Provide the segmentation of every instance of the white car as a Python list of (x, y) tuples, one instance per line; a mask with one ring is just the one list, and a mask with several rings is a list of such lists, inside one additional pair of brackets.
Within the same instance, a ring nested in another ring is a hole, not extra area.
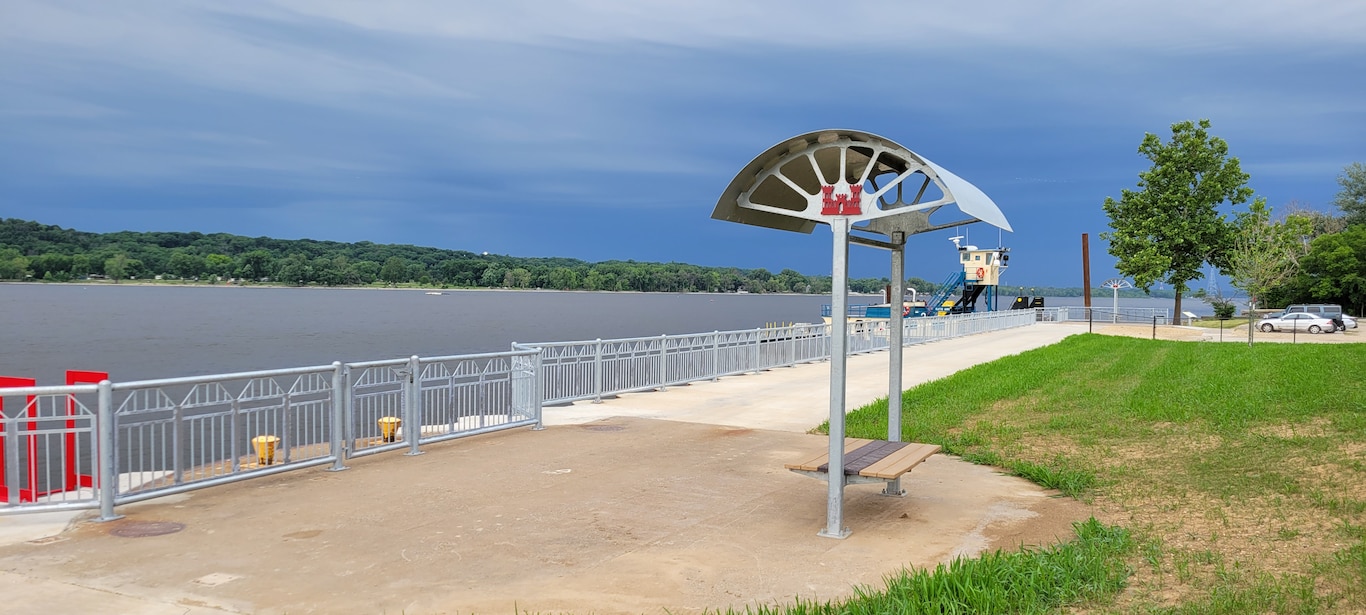
[(1346, 314), (1342, 314), (1341, 317), (1346, 329), (1353, 329), (1357, 328), (1357, 322), (1355, 318), (1350, 316)]
[(1330, 319), (1319, 315), (1301, 312), (1268, 316), (1260, 321), (1258, 327), (1262, 332), (1285, 331), (1304, 331), (1310, 333), (1335, 332), (1337, 328), (1335, 323)]

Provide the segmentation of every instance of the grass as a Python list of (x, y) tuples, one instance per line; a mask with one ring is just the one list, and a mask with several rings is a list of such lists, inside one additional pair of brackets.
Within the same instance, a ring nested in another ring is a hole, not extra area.
[(1075, 525), (1078, 539), (1045, 549), (1027, 549), (1011, 553), (998, 551), (971, 558), (959, 558), (930, 570), (903, 571), (887, 579), (885, 589), (857, 588), (853, 597), (835, 601), (798, 600), (790, 605), (752, 607), (744, 612), (765, 615), (783, 613), (821, 615), (847, 614), (851, 615), (891, 613), (911, 615), (956, 613), (989, 614), (1055, 612), (1059, 607), (1084, 604), (1109, 597), (1123, 587), (1129, 572), (1121, 559), (1134, 550), (1134, 542), (1126, 530), (1105, 525), (1092, 519)]
[[(997, 467), (1094, 504), (1103, 519), (1130, 528), (1143, 548), (1109, 554), (1133, 570), (1126, 589), (1108, 602), (1090, 593), (1088, 612), (1149, 613), (1309, 613), (1366, 611), (1366, 410), (1366, 354), (1359, 345), (1243, 345), (1156, 341), (1083, 334), (1054, 345), (978, 366), (904, 392), (903, 439), (941, 444), (950, 454)], [(906, 589), (894, 578), (885, 591), (864, 591), (846, 603), (795, 603), (789, 612), (901, 612)], [(911, 575), (926, 585), (961, 583), (977, 592), (1003, 591), (996, 567), (1000, 553), (934, 570), (933, 575), (967, 574), (967, 581)], [(846, 424), (851, 437), (885, 438), (886, 400), (852, 411)], [(942, 602), (925, 612), (978, 612), (973, 605), (997, 603)]]

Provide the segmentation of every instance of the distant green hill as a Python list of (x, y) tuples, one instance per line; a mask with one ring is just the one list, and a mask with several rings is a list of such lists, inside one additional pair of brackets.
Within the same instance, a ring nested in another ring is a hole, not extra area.
[[(407, 245), (257, 238), (222, 233), (140, 232), (90, 233), (18, 219), (4, 219), (0, 221), (0, 279), (66, 281), (88, 278), (197, 280), (203, 282), (273, 283), (290, 285), (355, 286), (378, 284), (412, 284), (447, 287), (529, 288), (675, 292), (733, 292), (742, 289), (752, 293), (829, 293), (831, 276), (807, 276), (788, 268), (776, 274), (764, 270), (628, 261), (587, 262), (568, 258), (527, 258)], [(853, 292), (880, 292), (888, 279), (866, 278), (850, 281)]]

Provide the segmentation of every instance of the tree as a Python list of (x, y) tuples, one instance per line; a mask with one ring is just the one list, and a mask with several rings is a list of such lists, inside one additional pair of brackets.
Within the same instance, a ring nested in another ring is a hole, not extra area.
[(1252, 309), (1265, 299), (1268, 293), (1294, 275), (1298, 270), (1300, 261), (1309, 251), (1308, 239), (1313, 230), (1314, 222), (1310, 217), (1292, 214), (1279, 222), (1271, 221), (1271, 210), (1260, 197), (1250, 205), (1248, 212), (1239, 214), (1235, 222), (1235, 238), (1229, 256), (1228, 272), (1232, 285), (1246, 292), (1249, 300), (1249, 321), (1248, 338), (1251, 345), (1253, 337)]
[(213, 253), (207, 255), (204, 260), (205, 268), (205, 272), (211, 275), (215, 275), (221, 277), (230, 277), (233, 264), (233, 258), (223, 254)]
[(1150, 169), (1139, 174), (1138, 191), (1122, 190), (1120, 201), (1107, 197), (1103, 205), (1113, 231), (1101, 234), (1102, 239), (1110, 241), (1109, 253), (1118, 259), (1116, 269), (1146, 291), (1159, 281), (1171, 284), (1175, 292), (1174, 313), (1180, 314), (1182, 297), (1190, 281), (1204, 277), (1201, 271), (1206, 261), (1226, 271), (1228, 250), (1233, 237), (1232, 228), (1217, 208), (1222, 203), (1241, 204), (1254, 192), (1246, 184), (1250, 176), (1242, 172), (1238, 158), (1228, 156), (1227, 142), (1208, 134), (1209, 120), (1200, 120), (1198, 124), (1188, 121), (1173, 124), (1171, 141), (1164, 144), (1157, 135), (1146, 133), (1138, 152), (1154, 163)]
[(510, 288), (526, 288), (530, 286), (532, 276), (529, 270), (519, 267), (506, 272), (503, 282), (503, 285)]
[(105, 275), (109, 278), (113, 279), (116, 284), (127, 275), (128, 263), (128, 258), (125, 254), (119, 253), (105, 261), (104, 266)]
[(1336, 179), (1342, 188), (1336, 196), (1334, 202), (1344, 213), (1348, 224), (1366, 223), (1366, 166), (1359, 162), (1354, 162), (1343, 169), (1343, 174)]
[(407, 264), (402, 258), (395, 256), (390, 256), (384, 263), (379, 273), (380, 279), (390, 285), (395, 285), (407, 281), (408, 271)]
[(242, 255), (242, 264), (240, 270), (240, 277), (253, 281), (268, 277), (273, 273), (273, 258), (270, 252), (262, 249), (250, 251)]
[(171, 273), (180, 278), (185, 279), (196, 278), (205, 270), (205, 259), (200, 256), (178, 251), (169, 258), (168, 267)]
[(28, 258), (23, 256), (17, 249), (9, 248), (4, 248), (0, 250), (0, 279), (8, 279), (23, 280), (29, 273), (28, 267), (29, 263)]

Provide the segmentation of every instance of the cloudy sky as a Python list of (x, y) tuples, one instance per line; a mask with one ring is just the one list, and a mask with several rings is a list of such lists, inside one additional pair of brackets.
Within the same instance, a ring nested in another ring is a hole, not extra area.
[[(1366, 3), (1350, 1), (988, 1), (948, 3), (708, 0), (425, 1), (265, 0), (256, 2), (0, 0), (0, 215), (91, 231), (191, 231), (418, 245), (515, 255), (681, 262), (829, 274), (829, 230), (804, 236), (715, 221), (709, 214), (734, 172), (768, 147), (796, 134), (832, 127), (857, 129), (889, 137), (974, 183), (996, 201), (1016, 231), (1002, 236), (984, 224), (966, 229), (972, 243), (1012, 247), (1007, 283), (1080, 286), (1080, 235), (1091, 233), (1094, 282), (1114, 274), (1099, 234), (1108, 228), (1100, 203), (1134, 184), (1148, 162), (1135, 152), (1145, 132), (1168, 136), (1173, 122), (1208, 118), (1252, 177), (1251, 186), (1278, 210), (1292, 201), (1330, 212), (1338, 173), (1366, 155)], [(939, 281), (956, 267), (948, 231), (912, 237), (907, 273)], [(853, 276), (886, 276), (885, 252), (854, 248)]]

